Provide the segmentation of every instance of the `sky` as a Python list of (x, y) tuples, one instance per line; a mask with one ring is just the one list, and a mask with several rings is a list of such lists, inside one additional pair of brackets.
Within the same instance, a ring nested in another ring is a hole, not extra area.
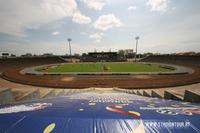
[(149, 52), (160, 53), (169, 53), (193, 51), (200, 52), (200, 0), (0, 0), (0, 51), (7, 51), (14, 54), (19, 55), (27, 53), (37, 54), (50, 53), (60, 55), (69, 54), (69, 51), (67, 39), (70, 38), (72, 39), (71, 45), (72, 49), (72, 53), (84, 53), (96, 51), (117, 51), (121, 49), (135, 49), (135, 37), (139, 35), (138, 53), (145, 53)]

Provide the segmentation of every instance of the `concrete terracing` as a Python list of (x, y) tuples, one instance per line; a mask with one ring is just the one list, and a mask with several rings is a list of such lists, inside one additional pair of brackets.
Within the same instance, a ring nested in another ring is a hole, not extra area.
[(4, 80), (0, 78), (0, 83), (5, 83), (8, 88), (4, 87), (1, 86), (0, 91), (0, 104), (6, 104), (20, 101), (31, 100), (37, 99), (54, 97), (59, 96), (63, 96), (72, 95), (78, 93), (82, 93), (91, 91), (92, 92), (106, 94), (117, 92), (122, 92), (131, 94), (135, 95), (139, 95), (149, 97), (154, 97), (173, 100), (180, 100), (188, 102), (200, 102), (200, 83), (196, 84), (178, 87), (165, 88), (147, 89), (143, 89), (139, 90), (135, 89), (130, 89), (110, 88), (96, 88), (94, 87), (82, 89), (69, 89), (71, 88), (59, 89), (51, 88), (37, 87), (24, 85), (13, 83), (8, 84), (9, 81)]
[(177, 100), (189, 102), (200, 102), (200, 83), (197, 84), (189, 85), (177, 87), (162, 88), (148, 89), (136, 90), (138, 89), (125, 89), (115, 88), (114, 90), (126, 93), (135, 94), (150, 97), (155, 97), (163, 99)]

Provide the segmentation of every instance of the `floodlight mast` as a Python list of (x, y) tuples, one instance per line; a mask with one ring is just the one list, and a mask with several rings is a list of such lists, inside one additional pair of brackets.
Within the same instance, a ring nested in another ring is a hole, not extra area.
[(72, 62), (72, 58), (71, 49), (71, 43), (72, 39), (70, 38), (67, 39), (69, 43), (70, 56), (71, 63)]
[(136, 42), (136, 46), (135, 57), (135, 63), (137, 60), (137, 50), (139, 37), (138, 35), (137, 37), (135, 37)]

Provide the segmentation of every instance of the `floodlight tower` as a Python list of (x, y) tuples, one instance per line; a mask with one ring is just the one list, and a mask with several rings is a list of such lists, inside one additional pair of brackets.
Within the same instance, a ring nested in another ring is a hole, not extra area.
[(71, 50), (71, 43), (72, 39), (70, 38), (67, 39), (69, 43), (70, 56), (71, 61), (72, 63), (72, 59)]
[(136, 46), (135, 57), (135, 61), (136, 63), (137, 54), (137, 50), (139, 37), (138, 35), (137, 37), (135, 37), (136, 42)]

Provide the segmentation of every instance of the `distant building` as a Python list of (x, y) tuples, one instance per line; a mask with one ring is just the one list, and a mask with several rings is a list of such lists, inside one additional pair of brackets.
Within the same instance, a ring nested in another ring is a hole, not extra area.
[(0, 58), (9, 58), (11, 54), (8, 52), (0, 52)]
[(200, 56), (200, 52), (199, 52), (195, 54), (198, 56)]
[(16, 56), (17, 55), (11, 54), (10, 57), (15, 58)]
[(143, 57), (146, 57), (154, 55), (153, 53), (147, 52), (149, 53), (145, 53), (144, 52)]
[(53, 53), (45, 53), (41, 56), (49, 57), (50, 56), (54, 56)]
[(135, 54), (133, 49), (125, 49), (124, 52), (125, 50), (125, 55)]
[(31, 53), (27, 53), (23, 55), (20, 56), (23, 57), (32, 57), (32, 54)]
[(134, 50), (132, 49), (122, 49), (124, 50), (119, 50), (118, 52), (120, 56), (124, 56), (126, 58), (134, 58), (135, 54)]
[(192, 55), (190, 56), (195, 55), (197, 54), (194, 52), (181, 52), (183, 53), (178, 53), (175, 55)]
[(79, 58), (80, 58), (80, 54), (76, 53), (74, 53), (74, 57)]

